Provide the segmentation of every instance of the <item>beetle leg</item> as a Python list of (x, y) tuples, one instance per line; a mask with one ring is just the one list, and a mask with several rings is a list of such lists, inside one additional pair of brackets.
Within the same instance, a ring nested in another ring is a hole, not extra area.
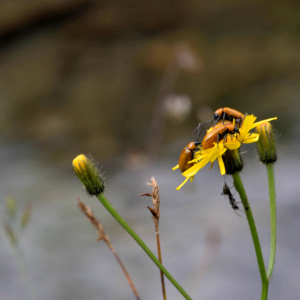
[[(228, 133), (224, 135), (224, 142), (228, 142), (227, 141), (227, 140)], [(226, 140), (226, 141), (225, 141), (225, 140)]]
[(235, 213), (240, 217), (243, 217), (237, 213), (236, 210), (242, 211), (243, 213), (243, 211), (238, 208), (239, 209), (234, 209)]
[(220, 147), (218, 146), (220, 138), (220, 134), (218, 132), (217, 137), (217, 147)]

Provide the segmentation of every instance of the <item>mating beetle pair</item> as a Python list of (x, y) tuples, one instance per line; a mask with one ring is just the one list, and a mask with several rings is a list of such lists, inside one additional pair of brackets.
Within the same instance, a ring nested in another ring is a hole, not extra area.
[[(245, 117), (245, 115), (238, 111), (227, 107), (218, 109), (214, 113), (214, 118), (202, 124), (197, 127), (198, 131), (197, 137), (196, 141), (189, 143), (183, 150), (180, 156), (179, 161), (179, 168), (182, 173), (187, 170), (193, 166), (193, 163), (188, 163), (193, 159), (195, 150), (196, 150), (198, 145), (202, 144), (202, 149), (207, 149), (213, 147), (214, 143), (217, 143), (222, 140), (226, 138), (228, 134), (239, 133), (239, 129)], [(202, 143), (199, 140), (200, 135), (202, 128), (213, 120), (215, 121), (212, 130), (207, 133), (204, 137)], [(232, 122), (235, 118), (237, 126), (233, 126)], [(220, 122), (218, 121), (223, 120)]]

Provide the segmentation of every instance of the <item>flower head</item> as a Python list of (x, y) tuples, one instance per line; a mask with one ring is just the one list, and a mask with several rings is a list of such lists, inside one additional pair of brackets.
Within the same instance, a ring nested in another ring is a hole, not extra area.
[(259, 139), (257, 142), (257, 147), (259, 156), (262, 163), (266, 164), (273, 163), (277, 160), (277, 156), (276, 143), (273, 131), (272, 126), (269, 122), (264, 122), (257, 126), (256, 129), (257, 134), (259, 134)]
[[(239, 129), (239, 133), (232, 134), (228, 134), (226, 140), (222, 140), (218, 143), (214, 143), (213, 147), (206, 149), (199, 147), (200, 150), (194, 154), (194, 159), (189, 162), (195, 164), (190, 168), (181, 174), (186, 178), (182, 184), (176, 188), (178, 190), (190, 179), (192, 181), (196, 173), (206, 165), (210, 162), (212, 167), (215, 160), (218, 160), (221, 175), (225, 175), (227, 171), (224, 164), (223, 157), (227, 150), (236, 150), (240, 148), (242, 143), (246, 144), (256, 142), (259, 140), (259, 133), (250, 133), (249, 131), (254, 128), (265, 122), (278, 119), (276, 118), (272, 118), (262, 121), (255, 123), (256, 117), (253, 115), (247, 115), (244, 119), (241, 128)], [(242, 169), (243, 163), (242, 159), (240, 157), (239, 171)], [(207, 132), (209, 133), (212, 129), (211, 127)], [(177, 165), (173, 170), (177, 169)], [(235, 168), (232, 169), (236, 170)]]
[(92, 159), (82, 154), (80, 155), (79, 155), (73, 160), (72, 165), (76, 174), (83, 184), (88, 194), (92, 196), (94, 195), (98, 196), (99, 194), (103, 193), (105, 187), (104, 182), (103, 176), (99, 174), (99, 173)]
[(225, 148), (232, 150), (240, 148), (241, 144), (242, 143), (246, 144), (250, 143), (257, 142), (259, 138), (259, 134), (255, 133), (249, 133), (250, 130), (256, 127), (265, 122), (274, 120), (278, 119), (276, 118), (278, 117), (272, 118), (258, 122), (255, 123), (255, 120), (258, 118), (253, 115), (247, 115), (244, 120), (242, 125), (240, 129), (240, 133), (234, 136), (230, 135), (225, 144)]

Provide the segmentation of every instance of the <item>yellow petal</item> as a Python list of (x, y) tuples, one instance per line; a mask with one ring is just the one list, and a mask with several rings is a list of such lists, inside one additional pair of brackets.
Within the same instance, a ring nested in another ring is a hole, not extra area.
[(258, 122), (254, 123), (251, 129), (256, 127), (262, 123), (270, 121), (275, 120), (278, 118), (276, 117), (272, 118), (271, 118)]
[(199, 151), (195, 153), (195, 157), (198, 158), (202, 156), (202, 155), (206, 155), (210, 153), (212, 148), (209, 148), (204, 150), (202, 149)]
[(180, 190), (181, 187), (188, 181), (189, 177), (187, 177), (182, 184), (177, 187), (176, 190)]
[(223, 156), (219, 156), (218, 158), (219, 168), (220, 166), (220, 171), (221, 175), (225, 175), (226, 172), (224, 163), (222, 157)]
[(222, 155), (228, 150), (224, 147), (223, 151), (219, 154)]
[(189, 163), (193, 163), (198, 162), (202, 159), (208, 156), (208, 153), (204, 154), (203, 154), (190, 161), (189, 162)]
[(174, 171), (179, 168), (179, 164), (174, 167), (171, 169)]
[(225, 145), (227, 143), (232, 143), (237, 141), (236, 134), (232, 135), (234, 134), (231, 134), (227, 136), (226, 143), (223, 144)]
[(242, 142), (247, 135), (250, 130), (250, 128), (251, 130), (254, 122), (255, 122), (256, 118), (254, 115), (249, 115), (244, 118), (242, 126), (240, 130), (240, 135), (238, 136), (238, 140)]
[(196, 164), (192, 167), (185, 171), (182, 175), (188, 177), (194, 176), (195, 174), (209, 162), (209, 159), (208, 158), (204, 158), (204, 159), (200, 161), (200, 162)]
[(221, 148), (220, 148), (218, 152), (216, 151), (214, 152), (212, 156), (210, 156), (210, 162), (214, 162), (218, 157), (225, 153), (227, 149), (223, 147)]
[(243, 143), (248, 144), (246, 143), (250, 143), (257, 142), (259, 139), (259, 134), (253, 133), (252, 134), (246, 137), (243, 141)]
[(190, 178), (190, 182), (193, 182), (194, 176), (191, 176)]
[(222, 155), (224, 148), (224, 147), (221, 148), (220, 146), (219, 150), (217, 147), (215, 151), (213, 151), (209, 157), (209, 159), (211, 163), (215, 161), (218, 157), (218, 156)]
[(241, 144), (241, 142), (237, 141), (236, 142), (230, 143), (225, 143), (225, 147), (229, 149), (230, 150), (232, 150), (240, 148)]

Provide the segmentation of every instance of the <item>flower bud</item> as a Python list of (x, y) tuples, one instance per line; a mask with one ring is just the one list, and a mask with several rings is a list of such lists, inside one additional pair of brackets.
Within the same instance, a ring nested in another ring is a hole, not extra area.
[(92, 159), (82, 154), (80, 155), (79, 155), (73, 160), (72, 165), (76, 174), (83, 184), (88, 194), (92, 196), (96, 195), (97, 196), (102, 193), (103, 193), (105, 187), (104, 182), (103, 175), (99, 173), (95, 164)]
[(272, 126), (269, 122), (265, 122), (256, 127), (256, 131), (259, 135), (259, 139), (256, 144), (261, 162), (265, 164), (274, 163), (277, 159), (276, 142), (275, 140), (273, 131)]
[(244, 163), (243, 159), (240, 155), (240, 148), (233, 150), (227, 150), (222, 156), (225, 167), (226, 173), (228, 175), (232, 175), (237, 172), (239, 172), (243, 169)]

